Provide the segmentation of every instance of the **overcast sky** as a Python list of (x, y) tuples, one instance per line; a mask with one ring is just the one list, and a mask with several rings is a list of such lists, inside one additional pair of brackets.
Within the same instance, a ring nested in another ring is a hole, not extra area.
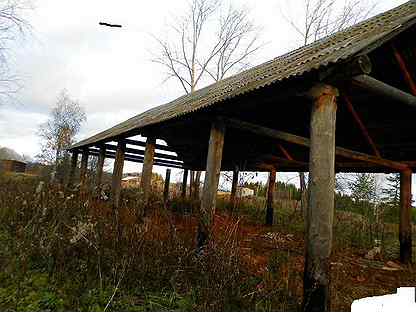
[[(85, 138), (152, 107), (165, 103), (181, 95), (183, 90), (173, 81), (164, 84), (164, 69), (151, 61), (156, 46), (151, 34), (162, 34), (171, 14), (178, 14), (187, 4), (186, 0), (119, 1), (93, 0), (39, 0), (34, 2), (34, 9), (27, 12), (26, 17), (32, 26), (32, 33), (22, 42), (17, 43), (14, 52), (15, 56), (10, 66), (21, 77), (24, 88), (20, 93), (17, 100), (0, 105), (0, 146), (6, 146), (33, 157), (39, 152), (39, 142), (36, 133), (39, 124), (46, 120), (60, 90), (64, 88), (85, 107), (88, 119), (78, 138)], [(254, 22), (263, 29), (261, 40), (268, 43), (256, 57), (253, 63), (257, 64), (273, 58), (298, 46), (300, 41), (281, 15), (282, 0), (236, 0), (232, 3), (250, 8)], [(407, 2), (398, 0), (379, 0), (374, 14)], [(114, 29), (98, 26), (99, 21), (106, 21), (123, 24), (123, 28)], [(297, 6), (302, 0), (291, 0), (290, 12), (294, 17), (298, 13)], [(138, 169), (136, 164), (128, 164), (125, 170), (129, 171)]]

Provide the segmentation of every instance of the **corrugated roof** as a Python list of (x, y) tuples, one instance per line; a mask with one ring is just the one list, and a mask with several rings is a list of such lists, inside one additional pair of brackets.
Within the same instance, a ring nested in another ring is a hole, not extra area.
[(327, 37), (288, 53), (262, 64), (201, 89), (191, 94), (180, 97), (173, 101), (151, 109), (98, 134), (77, 143), (72, 148), (80, 147), (111, 139), (129, 131), (165, 121), (193, 112), (228, 99), (269, 85), (276, 82), (296, 76), (300, 76), (308, 72), (352, 57), (390, 36), (400, 32), (403, 28), (402, 26), (410, 21), (414, 22), (416, 17), (416, 1), (410, 1), (405, 4)]

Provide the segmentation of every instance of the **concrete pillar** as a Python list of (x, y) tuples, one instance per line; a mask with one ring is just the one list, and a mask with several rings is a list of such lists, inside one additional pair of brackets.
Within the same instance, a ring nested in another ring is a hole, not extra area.
[(336, 106), (337, 89), (327, 85), (316, 85), (310, 92), (313, 101), (310, 124), (309, 191), (307, 217), (307, 224), (305, 241), (306, 247), (306, 254), (304, 274), (304, 311), (316, 311), (323, 312), (330, 311), (330, 264), (329, 259), (332, 249), (332, 235), (334, 208), (335, 176), (335, 144)]
[(216, 206), (216, 202), (217, 192), (220, 174), (225, 132), (225, 125), (222, 119), (218, 119), (212, 122), (209, 142), (205, 178), (201, 203), (200, 216), (198, 227), (197, 245), (200, 250), (206, 243), (209, 238)]
[(154, 160), (155, 149), (156, 143), (156, 139), (152, 137), (148, 137), (146, 143), (144, 159), (142, 172), (140, 184), (141, 189), (143, 193), (144, 211), (145, 215), (146, 213), (149, 197), (151, 190), (152, 171)]
[(113, 170), (112, 181), (112, 195), (113, 205), (114, 209), (118, 209), (120, 204), (121, 182), (123, 172), (125, 152), (126, 145), (123, 139), (118, 142), (115, 158)]

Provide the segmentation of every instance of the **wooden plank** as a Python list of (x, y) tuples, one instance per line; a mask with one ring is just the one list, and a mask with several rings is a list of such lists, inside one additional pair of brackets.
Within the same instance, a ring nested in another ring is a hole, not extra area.
[(98, 157), (97, 170), (96, 185), (100, 193), (101, 187), (103, 174), (103, 170), (106, 154), (106, 150), (104, 146), (101, 146), (100, 149)]
[(121, 182), (123, 172), (124, 162), (125, 147), (125, 143), (123, 140), (119, 140), (117, 147), (117, 150), (114, 163), (112, 179), (112, 193), (113, 207), (116, 211), (118, 209), (120, 204)]
[[(177, 157), (179, 156), (165, 154), (161, 153), (154, 153), (154, 157), (160, 158), (168, 160), (176, 160), (180, 161), (181, 160)], [(125, 153), (136, 155), (144, 156), (145, 154), (145, 150), (136, 149), (132, 148), (127, 148), (126, 146), (125, 151)], [(114, 151), (118, 148), (116, 146), (109, 144), (105, 144), (106, 149), (110, 151)]]
[(181, 195), (182, 199), (185, 199), (186, 197), (187, 182), (188, 178), (188, 169), (185, 169), (183, 173), (183, 179), (182, 184)]
[[(126, 143), (126, 144), (133, 145), (137, 146), (146, 147), (146, 142), (129, 139), (125, 139)], [(158, 144), (155, 144), (155, 149), (158, 150), (173, 152), (176, 152), (175, 149), (169, 146), (162, 145)]]
[(230, 198), (230, 211), (233, 212), (236, 206), (236, 198), (238, 185), (239, 175), (239, 171), (238, 166), (235, 166), (235, 168), (233, 171), (233, 175), (231, 191)]
[(353, 77), (352, 82), (353, 84), (378, 95), (405, 104), (414, 108), (416, 107), (416, 96), (410, 94), (394, 87), (376, 79), (370, 76), (364, 75), (360, 75)]
[(276, 171), (274, 168), (270, 171), (269, 175), (268, 186), (266, 204), (266, 217), (265, 224), (268, 226), (272, 226), (273, 224), (274, 210), (273, 206), (274, 198), (275, 183), (276, 177)]
[(171, 169), (166, 169), (166, 172), (164, 184), (164, 191), (163, 195), (164, 203), (166, 204), (168, 202), (169, 198), (169, 189), (170, 183)]
[(332, 87), (325, 85), (315, 87), (311, 93), (314, 99), (311, 113), (310, 132), (309, 185), (309, 202), (307, 213), (305, 242), (306, 248), (304, 278), (304, 311), (330, 311), (330, 258), (332, 247), (332, 236), (334, 205), (335, 179), (335, 136), (336, 102), (337, 91)]
[(215, 212), (217, 192), (220, 174), (223, 149), (224, 144), (225, 126), (223, 119), (216, 119), (212, 123), (209, 142), (205, 178), (201, 203), (200, 216), (198, 226), (197, 247), (201, 250), (206, 244), (210, 237), (213, 220), (213, 216)]
[(381, 155), (379, 151), (374, 142), (369, 134), (369, 133), (361, 118), (354, 108), (348, 96), (344, 94), (343, 98), (347, 108), (353, 117), (361, 131), (364, 137), (367, 141), (368, 143), (371, 147), (376, 157), (381, 158)]
[[(171, 161), (160, 159), (155, 158), (154, 161), (154, 165), (183, 169), (185, 165), (181, 162)], [(144, 162), (144, 157), (141, 157), (128, 154), (125, 154), (125, 160), (133, 162), (142, 163)], [(114, 159), (116, 154), (113, 152), (107, 151), (106, 154), (106, 158), (110, 158)], [(95, 156), (99, 156), (99, 151), (95, 149), (90, 149), (89, 152), (90, 154)]]
[(71, 166), (68, 179), (68, 183), (67, 184), (69, 187), (73, 185), (74, 184), (75, 174), (77, 166), (79, 153), (78, 150), (74, 150), (73, 152), (72, 150), (71, 161)]
[(143, 193), (144, 208), (143, 212), (146, 216), (148, 207), (148, 202), (151, 190), (152, 171), (154, 160), (155, 150), (156, 138), (152, 137), (148, 137), (146, 142), (146, 146), (144, 159), (141, 178), (140, 186)]
[[(254, 133), (260, 135), (273, 138), (295, 144), (307, 147), (310, 147), (310, 140), (306, 138), (296, 135), (291, 134), (283, 131), (276, 130), (239, 120), (229, 118), (225, 120), (228, 126), (236, 128)], [(344, 148), (336, 147), (336, 155), (351, 159), (367, 162), (373, 163), (382, 166), (395, 169), (399, 171), (407, 169), (409, 167), (406, 164), (377, 157), (363, 153), (354, 151)]]
[(411, 215), (412, 203), (411, 205), (412, 197), (411, 193), (412, 175), (412, 170), (401, 171), (400, 178), (400, 217), (399, 230), (400, 252), (400, 261), (405, 264), (410, 264), (412, 261), (412, 226)]

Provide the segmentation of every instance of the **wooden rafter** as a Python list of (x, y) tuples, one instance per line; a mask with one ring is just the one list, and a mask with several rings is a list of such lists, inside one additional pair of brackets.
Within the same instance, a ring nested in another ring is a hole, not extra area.
[[(304, 137), (299, 136), (295, 135), (289, 133), (268, 128), (243, 121), (227, 118), (226, 123), (228, 126), (251, 132), (260, 135), (284, 141), (294, 144), (304, 146), (310, 148), (310, 140)], [(408, 166), (402, 163), (372, 156), (367, 154), (347, 149), (346, 148), (336, 147), (336, 155), (355, 160), (367, 162), (376, 164), (381, 166), (395, 169), (400, 171), (408, 169)]]
[(406, 63), (402, 55), (401, 54), (393, 44), (392, 47), (394, 54), (405, 80), (409, 87), (413, 95), (416, 95), (416, 84), (409, 71)]
[(347, 108), (353, 117), (355, 121), (360, 129), (363, 135), (371, 147), (376, 157), (382, 158), (381, 157), (381, 155), (375, 144), (362, 120), (359, 115), (354, 108), (348, 96), (344, 94), (343, 97), (345, 103)]

